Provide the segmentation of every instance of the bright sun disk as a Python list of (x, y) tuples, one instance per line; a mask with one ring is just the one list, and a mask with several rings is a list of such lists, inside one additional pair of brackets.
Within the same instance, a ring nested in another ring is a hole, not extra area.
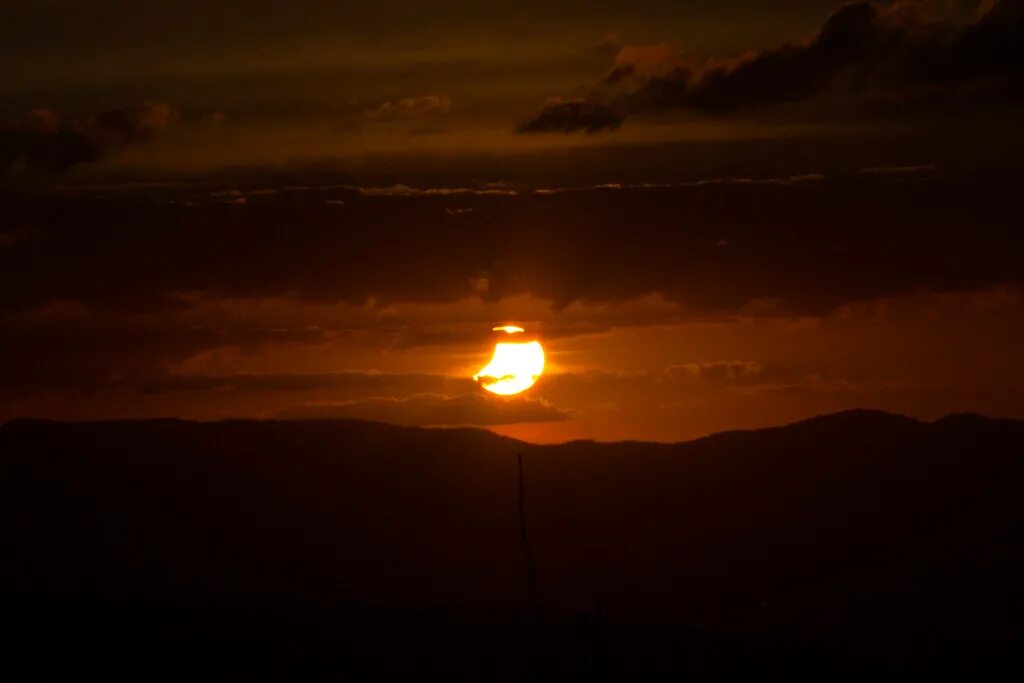
[[(488, 364), (475, 374), (473, 379), (489, 392), (505, 396), (518, 394), (532, 387), (543, 372), (545, 361), (544, 351), (540, 343), (535, 340), (521, 343), (507, 342), (496, 343), (493, 356)], [(526, 331), (523, 328), (509, 325), (492, 329), (510, 334), (520, 334)]]

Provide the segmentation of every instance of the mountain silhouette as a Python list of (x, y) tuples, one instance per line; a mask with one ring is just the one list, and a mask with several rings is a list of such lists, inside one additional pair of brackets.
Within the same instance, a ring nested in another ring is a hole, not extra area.
[[(667, 669), (695, 672), (917, 670), (1015, 664), (1024, 640), (1024, 422), (960, 414), (928, 423), (874, 411), (851, 411), (765, 430), (724, 433), (681, 444), (577, 442), (540, 447), (472, 429), (428, 430), (354, 421), (235, 421), (200, 423), (173, 420), (79, 423), (21, 420), (0, 426), (0, 594), (9, 627), (5, 649), (45, 671), (99, 669), (157, 674), (210, 662), (221, 671), (441, 672), (474, 678), (625, 674)], [(536, 574), (540, 616), (533, 615), (517, 507), (517, 454), (523, 457), (526, 525)]]

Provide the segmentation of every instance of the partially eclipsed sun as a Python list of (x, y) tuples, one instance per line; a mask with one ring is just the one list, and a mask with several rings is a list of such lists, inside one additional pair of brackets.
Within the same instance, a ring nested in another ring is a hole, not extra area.
[[(474, 379), (487, 391), (500, 395), (515, 395), (527, 390), (536, 383), (543, 371), (545, 362), (544, 352), (540, 342), (534, 341), (520, 343), (506, 342), (496, 343), (493, 356), (488, 364), (475, 375)], [(494, 327), (493, 331), (509, 334), (521, 334), (525, 332), (524, 328), (513, 326)]]

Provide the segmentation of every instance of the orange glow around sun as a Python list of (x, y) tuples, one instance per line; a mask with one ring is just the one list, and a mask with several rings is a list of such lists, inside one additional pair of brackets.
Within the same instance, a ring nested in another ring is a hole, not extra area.
[[(545, 361), (544, 351), (540, 343), (535, 340), (527, 342), (501, 342), (496, 344), (493, 355), (489, 363), (472, 377), (485, 389), (492, 393), (506, 396), (518, 394), (532, 387), (537, 381), (543, 372)], [(510, 325), (493, 328), (493, 331), (509, 334), (521, 334), (526, 331), (520, 327)]]

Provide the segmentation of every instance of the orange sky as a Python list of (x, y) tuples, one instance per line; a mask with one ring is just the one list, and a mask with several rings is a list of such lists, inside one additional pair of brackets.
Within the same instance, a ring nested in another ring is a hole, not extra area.
[[(573, 304), (562, 311), (526, 296), (489, 304), (477, 298), (447, 304), (364, 307), (301, 304), (283, 299), (206, 303), (153, 322), (174, 331), (227, 322), (269, 330), (308, 330), (252, 345), (222, 344), (182, 356), (161, 368), (160, 376), (92, 386), (63, 388), (59, 394), (41, 392), (6, 403), (6, 416), (37, 414), (75, 419), (174, 416), (193, 418), (355, 416), (417, 424), (434, 419), (485, 425), (503, 434), (541, 443), (582, 438), (684, 440), (723, 430), (766, 426), (845, 408), (874, 407), (930, 419), (957, 410), (1021, 416), (1024, 410), (1017, 391), (1024, 373), (1015, 356), (1024, 338), (1024, 302), (1018, 289), (1000, 287), (964, 294), (921, 293), (845, 306), (822, 317), (752, 314), (690, 320), (682, 308), (656, 295), (605, 305)], [(490, 322), (522, 322), (540, 331), (549, 358), (546, 372), (539, 383), (519, 397), (505, 399), (484, 394), (469, 378), (491, 356)], [(54, 308), (38, 315), (70, 332), (92, 316), (79, 310)], [(538, 422), (492, 425), (519, 415)], [(399, 330), (415, 330), (424, 340), (405, 339)], [(585, 319), (589, 330), (562, 332)]]
[[(721, 430), (764, 426), (847, 408), (879, 408), (924, 418), (962, 410), (1023, 418), (1024, 345), (1021, 93), (1024, 35), (1020, 0), (781, 1), (777, 3), (643, 0), (624, 6), (578, 2), (423, 3), (400, 0), (375, 3), (155, 0), (128, 11), (115, 1), (40, 0), (0, 10), (0, 417), (363, 418), (426, 426), (472, 425), (535, 441), (693, 438)], [(511, 401), (486, 395), (470, 379), (490, 358), (495, 324), (520, 324), (544, 341), (549, 366), (537, 385)]]

